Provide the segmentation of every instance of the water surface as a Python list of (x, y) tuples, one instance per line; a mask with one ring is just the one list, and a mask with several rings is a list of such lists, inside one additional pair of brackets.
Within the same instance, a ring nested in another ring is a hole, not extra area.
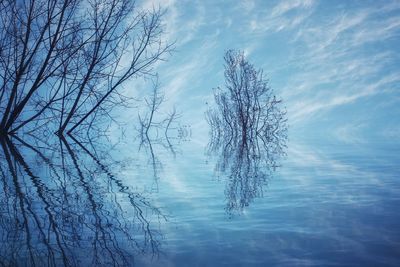
[[(238, 181), (232, 194), (232, 167), (222, 172), (217, 166), (221, 155), (210, 154), (204, 142), (175, 140), (169, 145), (160, 140), (145, 144), (126, 138), (114, 145), (101, 143), (89, 143), (69, 138), (64, 139), (52, 138), (45, 141), (27, 137), (2, 141), (1, 168), (2, 181), (0, 241), (1, 261), (3, 265), (72, 266), (119, 265), (134, 266), (261, 266), (275, 265), (284, 266), (397, 266), (399, 262), (400, 220), (397, 210), (400, 203), (400, 195), (398, 146), (380, 141), (363, 145), (341, 143), (337, 141), (323, 142), (288, 141), (286, 155), (279, 159), (280, 166), (273, 170), (264, 165), (259, 168), (268, 176), (255, 185), (245, 174)], [(249, 192), (246, 182), (256, 191)], [(230, 205), (245, 200), (244, 205)]]

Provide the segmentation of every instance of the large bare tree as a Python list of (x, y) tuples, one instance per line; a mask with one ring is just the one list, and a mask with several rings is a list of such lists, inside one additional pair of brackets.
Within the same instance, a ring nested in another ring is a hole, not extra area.
[(109, 113), (110, 109), (126, 100), (119, 89), (128, 80), (133, 77), (152, 74), (154, 65), (163, 58), (164, 54), (170, 52), (172, 46), (163, 41), (163, 28), (161, 22), (163, 12), (159, 9), (143, 10), (132, 0), (0, 0), (0, 130), (2, 134), (13, 133), (34, 121), (42, 123), (55, 122), (56, 132), (61, 135), (66, 131), (70, 132), (86, 123), (98, 115)]

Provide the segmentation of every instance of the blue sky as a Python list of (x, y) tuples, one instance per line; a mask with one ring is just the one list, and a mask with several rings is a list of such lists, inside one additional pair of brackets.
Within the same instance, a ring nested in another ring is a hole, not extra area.
[[(314, 0), (266, 1), (247, 0), (243, 1), (198, 1), (154, 0), (141, 3), (146, 8), (159, 5), (167, 10), (164, 19), (167, 40), (176, 41), (174, 53), (168, 57), (168, 61), (158, 65), (159, 81), (168, 101), (164, 104), (164, 109), (169, 110), (174, 104), (182, 115), (183, 123), (192, 125), (195, 138), (203, 142), (207, 137), (207, 129), (204, 117), (207, 102), (212, 104), (212, 88), (224, 85), (223, 68), (223, 55), (227, 49), (239, 49), (244, 51), (250, 61), (257, 67), (263, 69), (277, 95), (283, 98), (287, 109), (290, 128), (290, 138), (297, 140), (316, 136), (331, 137), (346, 142), (364, 143), (376, 138), (398, 142), (400, 137), (400, 85), (400, 1), (318, 1)], [(150, 83), (143, 87), (150, 89)]]

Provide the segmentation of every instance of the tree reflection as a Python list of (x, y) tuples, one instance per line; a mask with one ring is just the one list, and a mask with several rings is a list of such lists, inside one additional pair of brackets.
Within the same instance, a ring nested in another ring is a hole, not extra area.
[(140, 193), (133, 191), (109, 170), (115, 170), (121, 162), (99, 158), (100, 151), (93, 151), (76, 139), (60, 138), (58, 143), (51, 143), (37, 138), (29, 143), (15, 136), (12, 140), (5, 138), (0, 139), (2, 150), (0, 168), (1, 183), (0, 210), (0, 265), (7, 266), (128, 266), (134, 265), (134, 256), (139, 253), (149, 253), (155, 256), (159, 254), (159, 247), (162, 236), (159, 230), (159, 222), (167, 218), (151, 202)]
[[(180, 125), (172, 130), (175, 130), (173, 134), (160, 135), (156, 132), (154, 136), (149, 134), (143, 134), (139, 133), (136, 140), (139, 140), (139, 146), (138, 148), (139, 152), (142, 151), (147, 155), (147, 166), (152, 170), (152, 174), (157, 187), (157, 183), (160, 177), (160, 173), (163, 168), (163, 163), (160, 159), (160, 155), (169, 157), (171, 156), (175, 159), (177, 154), (180, 152), (179, 149), (181, 142), (189, 141), (188, 140), (190, 137), (190, 128), (186, 126), (180, 126)], [(168, 133), (172, 133), (171, 129)], [(139, 129), (141, 132), (142, 128)]]
[(285, 144), (284, 139), (275, 139), (266, 143), (261, 137), (251, 138), (246, 138), (245, 140), (232, 138), (231, 136), (221, 135), (212, 139), (208, 146), (208, 153), (219, 155), (215, 168), (216, 175), (226, 174), (228, 179), (225, 191), (226, 201), (226, 211), (230, 214), (237, 212), (242, 212), (244, 208), (250, 204), (255, 198), (263, 196), (263, 187), (268, 181), (278, 165), (277, 161), (284, 153)]
[(153, 171), (153, 176), (156, 183), (159, 178), (159, 172), (164, 166), (159, 158), (160, 148), (175, 158), (177, 153), (177, 149), (182, 141), (187, 141), (190, 137), (190, 127), (181, 124), (179, 120), (180, 116), (174, 107), (171, 112), (165, 113), (161, 117), (159, 116), (160, 108), (165, 101), (164, 95), (160, 91), (159, 85), (156, 79), (153, 83), (153, 88), (151, 96), (146, 97), (143, 99), (146, 104), (144, 108), (138, 114), (138, 124), (136, 128), (138, 134), (137, 134), (136, 138), (139, 142), (139, 151), (145, 151), (149, 158), (147, 161), (149, 166)]
[(230, 50), (225, 54), (225, 67), (226, 89), (217, 88), (214, 92), (216, 106), (208, 109), (206, 117), (211, 129), (211, 139), (208, 145), (208, 153), (219, 155), (215, 169), (217, 175), (222, 173), (227, 174), (228, 178), (225, 194), (227, 199), (226, 209), (229, 214), (240, 212), (256, 198), (263, 195), (263, 187), (267, 182), (278, 165), (278, 160), (285, 152), (287, 136), (286, 113), (281, 107), (281, 100), (277, 99), (264, 77), (261, 70), (256, 70), (245, 58), (242, 52), (237, 52)]

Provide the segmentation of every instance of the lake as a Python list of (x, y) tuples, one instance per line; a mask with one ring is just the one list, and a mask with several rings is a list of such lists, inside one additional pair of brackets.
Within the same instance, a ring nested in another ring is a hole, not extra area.
[(398, 211), (400, 200), (399, 162), (398, 147), (383, 140), (362, 144), (341, 142), (333, 140), (288, 140), (283, 154), (277, 160), (276, 169), (254, 163), (258, 159), (253, 157), (234, 165), (228, 155), (226, 170), (220, 168), (221, 155), (211, 153), (207, 148), (207, 144), (195, 138), (180, 138), (166, 141), (161, 139), (142, 143), (126, 136), (116, 142), (88, 142), (68, 137), (62, 139), (52, 136), (41, 138), (26, 136), (2, 141), (1, 165), (0, 230), (0, 259), (3, 266), (196, 266), (398, 266), (400, 262), (400, 217)]

